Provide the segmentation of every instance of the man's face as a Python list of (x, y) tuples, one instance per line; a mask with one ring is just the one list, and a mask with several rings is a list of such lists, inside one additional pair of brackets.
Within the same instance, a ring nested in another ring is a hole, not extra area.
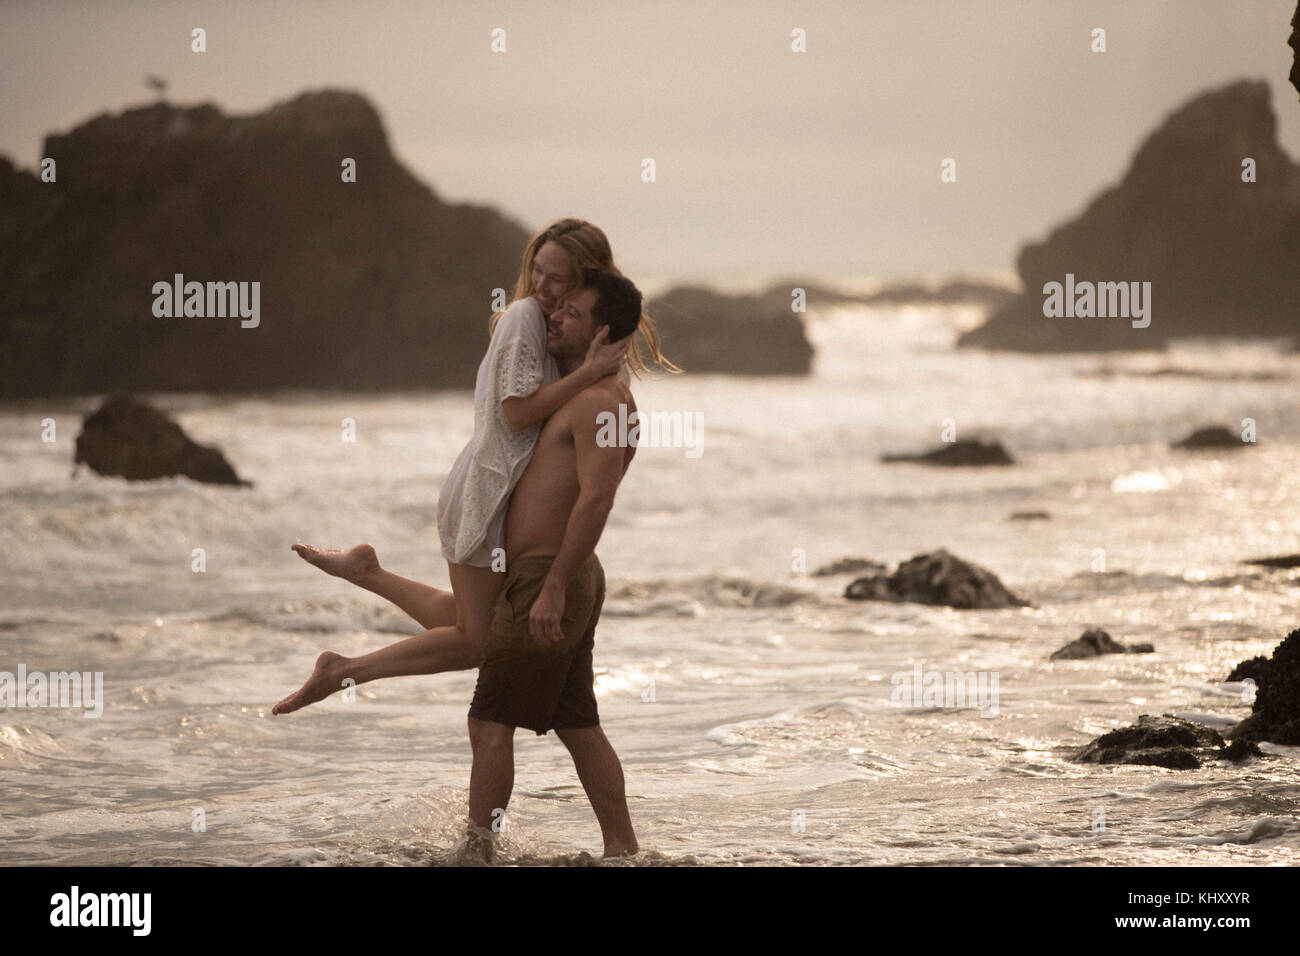
[(581, 289), (563, 298), (548, 319), (547, 351), (558, 359), (568, 360), (570, 366), (584, 359), (588, 348), (598, 328), (591, 312), (597, 300), (597, 294), (589, 289)]

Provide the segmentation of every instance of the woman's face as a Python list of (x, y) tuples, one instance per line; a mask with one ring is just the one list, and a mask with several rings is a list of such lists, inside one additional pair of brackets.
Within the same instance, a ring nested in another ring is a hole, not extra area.
[(558, 306), (568, 288), (570, 280), (570, 258), (563, 248), (553, 241), (548, 241), (537, 251), (532, 268), (531, 286), (533, 295), (545, 315), (549, 316)]

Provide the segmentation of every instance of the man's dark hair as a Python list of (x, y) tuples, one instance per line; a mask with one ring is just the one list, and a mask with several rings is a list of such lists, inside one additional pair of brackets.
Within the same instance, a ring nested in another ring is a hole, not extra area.
[(640, 321), (643, 304), (642, 294), (628, 278), (612, 271), (599, 269), (589, 269), (584, 276), (583, 287), (595, 291), (597, 298), (591, 312), (596, 325), (609, 325), (609, 342), (621, 340), (635, 331)]

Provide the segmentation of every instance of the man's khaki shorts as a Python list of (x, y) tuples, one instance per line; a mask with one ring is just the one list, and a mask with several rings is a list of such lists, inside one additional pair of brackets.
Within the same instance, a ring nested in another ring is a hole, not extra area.
[(554, 556), (523, 557), (509, 561), (504, 583), (495, 605), (469, 714), (471, 718), (527, 728), (542, 736), (550, 730), (599, 726), (599, 719), (593, 687), (592, 654), (595, 630), (605, 595), (605, 575), (594, 553), (574, 574), (567, 587), (561, 625), (563, 639), (555, 644), (541, 645), (530, 635), (530, 612), (553, 563)]

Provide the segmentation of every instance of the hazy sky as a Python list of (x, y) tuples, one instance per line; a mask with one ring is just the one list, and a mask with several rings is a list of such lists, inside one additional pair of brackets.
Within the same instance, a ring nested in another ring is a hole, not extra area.
[[(1244, 76), (1269, 80), (1284, 149), (1300, 158), (1300, 101), (1286, 80), (1292, 54), (1286, 43), (1294, 0), (865, 0), (757, 2), (547, 2), (323, 2), (319, 0), (76, 2), (8, 0), (0, 6), (0, 150), (24, 167), (35, 167), (45, 133), (66, 130), (99, 113), (148, 103), (145, 74), (164, 76), (173, 103), (213, 102), (229, 113), (254, 112), (308, 89), (332, 87), (361, 91), (378, 107), (397, 156), (444, 198), (490, 203), (533, 229), (566, 214), (591, 219), (609, 232), (620, 266), (645, 285), (686, 277), (733, 283), (797, 275), (892, 275), (1011, 270), (1021, 241), (1039, 236), (1120, 176), (1140, 139), (1189, 96)], [(958, 183), (941, 184), (938, 164), (947, 155), (957, 159)], [(1090, 30), (1107, 29), (1108, 53), (1090, 53)], [(190, 53), (190, 29), (206, 29), (208, 52)], [(791, 30), (806, 30), (807, 53), (791, 52)], [(491, 52), (491, 30), (504, 28), (507, 53)], [(640, 181), (645, 156), (656, 161), (657, 183)]]

